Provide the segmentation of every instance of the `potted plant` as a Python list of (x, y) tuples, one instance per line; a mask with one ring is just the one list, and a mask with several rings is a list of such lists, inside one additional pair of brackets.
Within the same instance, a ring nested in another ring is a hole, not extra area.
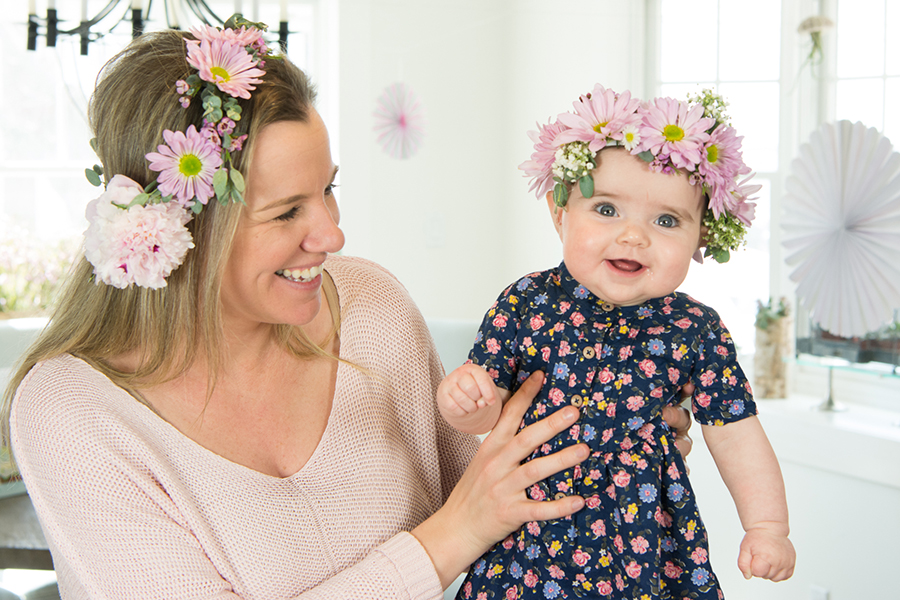
[(757, 301), (754, 371), (754, 395), (759, 398), (786, 398), (787, 367), (785, 360), (789, 353), (789, 307), (784, 297), (775, 305), (770, 297), (767, 303)]

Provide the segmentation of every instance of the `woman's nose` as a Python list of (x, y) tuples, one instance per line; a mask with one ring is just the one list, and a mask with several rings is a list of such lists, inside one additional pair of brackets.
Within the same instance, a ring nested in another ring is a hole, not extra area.
[(323, 252), (334, 253), (342, 248), (345, 240), (343, 232), (339, 226), (340, 214), (335, 200), (331, 198), (325, 200), (317, 205), (315, 216), (311, 229), (305, 237), (301, 245), (304, 250), (311, 252)]

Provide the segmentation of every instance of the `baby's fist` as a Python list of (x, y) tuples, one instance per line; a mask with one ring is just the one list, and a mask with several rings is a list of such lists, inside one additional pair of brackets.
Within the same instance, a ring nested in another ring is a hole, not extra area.
[(738, 566), (745, 578), (758, 577), (776, 582), (786, 580), (792, 576), (796, 559), (796, 555), (793, 545), (787, 537), (761, 528), (755, 528), (747, 531), (741, 543), (738, 561)]

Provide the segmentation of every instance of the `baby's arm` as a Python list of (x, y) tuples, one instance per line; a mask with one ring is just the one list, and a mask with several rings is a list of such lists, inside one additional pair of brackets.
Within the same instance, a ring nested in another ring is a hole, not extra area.
[(782, 476), (776, 457), (757, 417), (753, 416), (722, 426), (702, 426), (704, 438), (721, 475), (733, 498), (745, 533), (740, 549), (738, 565), (745, 578), (753, 576), (779, 581), (789, 578), (793, 572), (796, 556), (789, 538), (788, 513)]
[(450, 425), (463, 433), (483, 434), (489, 432), (497, 422), (503, 405), (511, 395), (509, 391), (496, 386), (493, 380), (482, 367), (471, 363), (460, 366), (447, 376), (438, 387), (437, 400), (441, 414)]

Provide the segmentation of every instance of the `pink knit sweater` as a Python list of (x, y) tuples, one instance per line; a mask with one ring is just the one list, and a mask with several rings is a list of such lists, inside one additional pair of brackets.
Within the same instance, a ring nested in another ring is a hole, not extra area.
[(339, 367), (333, 407), (323, 438), (307, 464), (290, 478), (275, 478), (235, 464), (199, 446), (81, 360), (66, 354), (35, 366), (18, 389), (11, 420), (15, 455), (49, 543), (64, 599), (213, 598), (279, 599), (284, 598), (422, 599), (441, 598), (441, 586), (426, 551), (408, 532), (442, 505), (477, 447), (477, 440), (452, 430), (439, 417), (432, 398), (443, 371), (424, 321), (404, 288), (385, 269), (361, 259), (331, 256), (325, 266), (337, 285), (342, 313), (341, 356), (372, 371), (371, 377), (343, 364)]

